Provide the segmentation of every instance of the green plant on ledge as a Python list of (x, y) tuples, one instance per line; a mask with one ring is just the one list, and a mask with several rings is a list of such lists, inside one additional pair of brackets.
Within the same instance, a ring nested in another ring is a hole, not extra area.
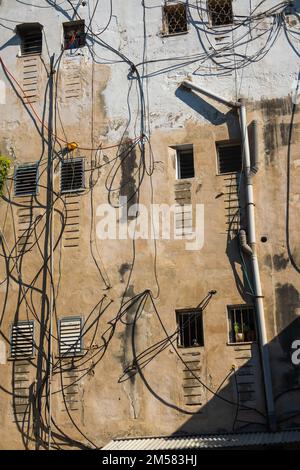
[(3, 193), (3, 189), (6, 178), (7, 178), (10, 166), (11, 163), (9, 159), (3, 156), (0, 156), (0, 195), (1, 197)]

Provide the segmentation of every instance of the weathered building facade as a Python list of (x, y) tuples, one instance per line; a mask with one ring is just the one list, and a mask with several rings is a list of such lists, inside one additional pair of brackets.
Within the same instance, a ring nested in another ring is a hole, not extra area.
[[(0, 2), (1, 44), (1, 105), (0, 154), (11, 161), (1, 200), (0, 448), (80, 448), (104, 446), (112, 437), (228, 432), (300, 427), (300, 380), (296, 341), (300, 339), (300, 185), (298, 86), (300, 38), (300, 3), (250, 0), (216, 1), (109, 0), (65, 1), (36, 0)], [(246, 133), (242, 125), (241, 98), (246, 110)], [(166, 224), (158, 235), (155, 230), (158, 219)], [(258, 290), (256, 251), (262, 292)], [(248, 226), (253, 210), (257, 227)], [(171, 213), (171, 233), (166, 222)], [(254, 229), (257, 244), (250, 236)], [(216, 99), (199, 88), (217, 95)]]

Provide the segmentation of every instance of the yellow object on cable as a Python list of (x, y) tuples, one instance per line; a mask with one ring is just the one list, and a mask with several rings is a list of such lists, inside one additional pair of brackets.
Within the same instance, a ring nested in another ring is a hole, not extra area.
[(67, 149), (70, 151), (74, 150), (78, 148), (78, 144), (75, 142), (69, 142), (71, 143), (67, 143)]

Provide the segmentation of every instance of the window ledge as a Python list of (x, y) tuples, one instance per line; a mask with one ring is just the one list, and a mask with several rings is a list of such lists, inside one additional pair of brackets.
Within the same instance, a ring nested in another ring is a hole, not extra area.
[(248, 341), (246, 342), (234, 342), (236, 343), (229, 342), (225, 343), (228, 345), (226, 346), (232, 346), (247, 345), (257, 344), (257, 341)]
[(185, 35), (189, 33), (189, 31), (183, 31), (185, 32), (173, 33), (160, 33), (160, 36), (163, 38), (167, 37), (171, 37)]
[(240, 24), (241, 23), (234, 19), (233, 20), (233, 21), (229, 23), (227, 23), (220, 25), (213, 25), (210, 20), (207, 23), (208, 29), (213, 30), (217, 30), (223, 28), (232, 28)]
[(196, 179), (194, 178), (196, 177), (192, 177), (190, 178), (176, 178), (175, 182), (176, 181), (177, 182), (191, 182)]
[(42, 57), (42, 53), (38, 53), (24, 54), (19, 53), (15, 56), (19, 59), (34, 57)]

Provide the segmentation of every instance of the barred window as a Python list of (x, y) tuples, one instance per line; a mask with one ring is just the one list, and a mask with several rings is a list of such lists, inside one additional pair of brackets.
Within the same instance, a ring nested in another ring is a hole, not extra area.
[(85, 46), (86, 37), (85, 32), (85, 20), (80, 20), (76, 21), (67, 22), (63, 23), (64, 35), (64, 49), (68, 50), (69, 49), (76, 49)]
[(190, 146), (185, 148), (179, 149), (177, 149), (177, 179), (185, 179), (192, 178), (195, 176), (194, 167), (194, 159), (193, 148), (194, 147)]
[(42, 26), (38, 23), (25, 23), (17, 26), (17, 32), (21, 40), (21, 55), (24, 56), (35, 54), (39, 56), (42, 52)]
[(33, 321), (22, 321), (17, 323), (12, 326), (11, 337), (11, 358), (18, 359), (29, 358), (33, 356), (34, 338), (34, 325)]
[(172, 3), (163, 7), (163, 33), (166, 35), (170, 35), (184, 33), (188, 32), (187, 23), (187, 18), (186, 5), (182, 3)]
[(75, 158), (63, 160), (61, 164), (61, 192), (64, 193), (76, 192), (84, 190), (84, 180), (85, 182), (84, 173), (84, 159), (80, 157), (79, 158)]
[(185, 309), (183, 310), (177, 310), (176, 313), (178, 329), (178, 346), (186, 348), (204, 346), (203, 332), (202, 309)]
[(228, 306), (229, 332), (229, 342), (232, 343), (247, 342), (251, 342), (256, 341), (255, 311), (253, 306), (245, 305), (234, 305), (232, 306)]
[(208, 13), (212, 26), (218, 26), (232, 24), (233, 22), (233, 17), (232, 0), (207, 0), (207, 5)]
[(241, 144), (223, 143), (217, 143), (218, 168), (218, 174), (224, 174), (240, 172), (242, 169), (242, 151)]
[(60, 352), (60, 356), (72, 356), (77, 355), (82, 353), (82, 319), (79, 317), (70, 317), (60, 320), (59, 338)]
[(38, 170), (38, 166), (37, 162), (32, 164), (23, 164), (19, 165), (15, 168), (14, 175), (14, 191), (15, 197), (19, 197), (32, 195), (32, 196), (37, 194)]

